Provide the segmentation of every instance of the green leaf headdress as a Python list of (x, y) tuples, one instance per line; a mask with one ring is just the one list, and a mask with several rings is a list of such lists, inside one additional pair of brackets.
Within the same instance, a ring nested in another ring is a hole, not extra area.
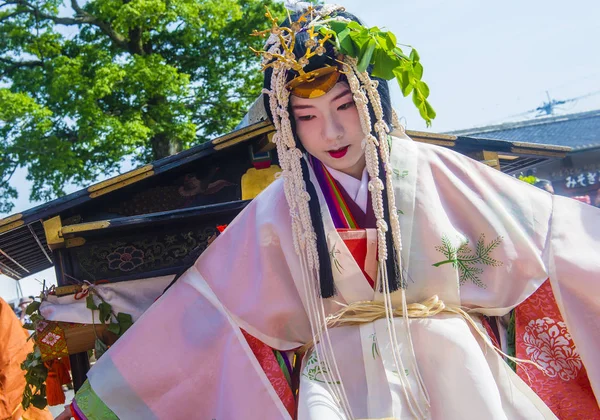
[[(351, 21), (341, 16), (336, 16), (336, 12), (343, 9), (338, 6), (327, 5), (318, 10), (310, 6), (306, 10), (296, 21), (291, 22), (289, 27), (279, 25), (268, 9), (265, 15), (271, 22), (272, 28), (261, 31), (255, 31), (252, 35), (265, 37), (270, 35), (266, 45), (272, 45), (276, 39), (283, 49), (282, 53), (253, 50), (256, 54), (263, 56), (263, 69), (282, 66), (297, 73), (296, 77), (285, 85), (295, 95), (303, 97), (317, 97), (325, 93), (335, 85), (340, 73), (344, 73), (342, 61), (346, 57), (356, 58), (358, 71), (363, 72), (372, 65), (371, 75), (386, 80), (396, 79), (402, 93), (405, 97), (412, 93), (412, 101), (429, 127), (436, 115), (434, 110), (428, 101), (430, 91), (428, 85), (422, 80), (423, 70), (419, 55), (413, 47), (407, 56), (398, 44), (395, 35), (389, 31), (383, 31), (377, 27), (367, 28), (355, 21)], [(322, 55), (327, 51), (323, 45), (327, 42), (332, 43), (337, 56), (331, 58), (340, 64), (338, 67), (329, 65), (307, 72), (303, 70), (315, 55)], [(301, 32), (306, 32), (309, 39), (305, 42), (306, 52), (302, 57), (296, 57), (294, 53), (296, 35)]]

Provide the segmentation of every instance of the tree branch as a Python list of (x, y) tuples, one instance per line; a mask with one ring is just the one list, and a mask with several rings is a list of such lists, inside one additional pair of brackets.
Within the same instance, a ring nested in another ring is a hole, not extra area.
[(4, 186), (5, 183), (7, 186), (10, 180), (14, 174), (18, 166), (17, 164), (18, 163), (13, 161), (12, 163), (11, 161), (12, 167), (13, 168), (9, 169), (10, 173), (6, 175), (3, 176), (3, 178), (0, 183), (0, 186)]
[(121, 35), (116, 32), (109, 23), (104, 22), (91, 15), (84, 10), (79, 4), (77, 0), (71, 0), (71, 6), (76, 13), (76, 18), (81, 19), (83, 23), (87, 23), (97, 27), (103, 31), (115, 44), (122, 48), (127, 48), (127, 40)]
[(74, 26), (87, 24), (98, 27), (103, 32), (120, 48), (127, 49), (128, 45), (126, 38), (114, 30), (111, 25), (98, 19), (81, 8), (77, 1), (78, 0), (71, 0), (71, 5), (76, 13), (76, 18), (54, 16), (41, 12), (37, 7), (25, 0), (16, 0), (12, 1), (7, 1), (0, 5), (0, 7), (7, 5), (13, 5), (22, 6), (28, 10), (23, 12), (34, 13), (39, 19), (49, 20), (59, 25), (70, 26)]
[(79, 5), (77, 0), (71, 0), (71, 6), (76, 13), (76, 16), (82, 16), (86, 14), (86, 13)]
[(87, 15), (93, 20), (86, 22), (101, 29), (117, 46), (123, 49), (127, 49), (128, 46), (127, 41), (124, 37), (115, 31), (110, 24), (101, 21), (90, 15)]
[(27, 14), (31, 12), (27, 10), (18, 10), (3, 16), (0, 19), (0, 23), (2, 23), (12, 18), (22, 14)]
[(38, 60), (26, 61), (15, 61), (1, 57), (0, 58), (0, 62), (6, 64), (7, 66), (4, 73), (9, 73), (15, 70), (20, 68), (24, 68), (43, 67), (43, 62)]

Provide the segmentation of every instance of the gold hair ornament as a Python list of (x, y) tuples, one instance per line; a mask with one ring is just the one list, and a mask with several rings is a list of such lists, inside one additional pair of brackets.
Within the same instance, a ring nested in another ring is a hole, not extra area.
[[(281, 54), (262, 50), (250, 49), (257, 55), (262, 55), (265, 61), (262, 66), (262, 71), (270, 67), (276, 67), (281, 66), (295, 71), (300, 74), (286, 85), (287, 90), (293, 90), (302, 83), (310, 83), (326, 75), (331, 75), (337, 67), (329, 66), (309, 72), (303, 70), (305, 66), (309, 64), (309, 60), (316, 55), (323, 55), (326, 51), (324, 45), (333, 35), (329, 34), (321, 37), (319, 32), (315, 32), (315, 28), (311, 26), (306, 31), (310, 38), (305, 42), (306, 52), (301, 58), (297, 59), (293, 51), (294, 51), (296, 40), (296, 34), (303, 28), (302, 23), (308, 22), (307, 16), (312, 15), (315, 9), (310, 6), (296, 21), (292, 22), (290, 27), (279, 26), (276, 20), (266, 6), (266, 11), (265, 16), (271, 21), (272, 27), (269, 29), (261, 31), (255, 31), (250, 35), (265, 37), (269, 34), (276, 36), (282, 49)], [(330, 83), (334, 76), (329, 76)], [(338, 74), (335, 78), (334, 85), (337, 80)]]

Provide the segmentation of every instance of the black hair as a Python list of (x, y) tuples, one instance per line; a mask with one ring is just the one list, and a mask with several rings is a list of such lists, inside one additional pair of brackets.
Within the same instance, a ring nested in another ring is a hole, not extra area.
[[(306, 161), (302, 158), (301, 163), (303, 176), (310, 199), (309, 204), (310, 213), (317, 240), (317, 249), (319, 261), (319, 277), (321, 296), (327, 298), (334, 296), (336, 292), (334, 284), (332, 267), (318, 197), (315, 187), (311, 181)], [(398, 290), (401, 285), (400, 270), (390, 228), (386, 234), (387, 253), (388, 257), (386, 263), (390, 291)], [(392, 122), (392, 108), (387, 80), (371, 76), (371, 79), (378, 82), (377, 90), (380, 96), (383, 113), (383, 119), (391, 128)], [(324, 46), (326, 51), (322, 56), (313, 56), (303, 70), (307, 72), (329, 65), (336, 65), (336, 53), (331, 42), (326, 42)], [(310, 38), (305, 30), (296, 34), (294, 52), (295, 57), (303, 57), (306, 51), (305, 42)], [(306, 152), (296, 133), (296, 127), (291, 105), (288, 105), (291, 126), (296, 142), (297, 147), (304, 152)], [(270, 90), (273, 69), (269, 67), (264, 71), (264, 87)], [(363, 24), (356, 16), (344, 11), (336, 11), (331, 16), (339, 16)], [(384, 219), (390, 221), (387, 194), (383, 190)], [(273, 120), (268, 95), (263, 94), (264, 106), (270, 119)], [(372, 106), (368, 105), (372, 126), (376, 120)], [(289, 70), (287, 77), (288, 82), (297, 76), (296, 72)], [(379, 171), (381, 175), (385, 175), (383, 162), (380, 162)], [(291, 16), (291, 20), (296, 21), (300, 16), (300, 12)], [(288, 27), (292, 24), (287, 18), (281, 25)], [(372, 66), (368, 66), (367, 71), (371, 75)], [(373, 132), (374, 127), (370, 127)]]

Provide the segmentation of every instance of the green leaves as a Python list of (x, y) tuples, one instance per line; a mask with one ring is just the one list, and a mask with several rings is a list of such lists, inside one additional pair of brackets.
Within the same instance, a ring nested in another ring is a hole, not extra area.
[(108, 325), (107, 330), (116, 335), (119, 335), (121, 326), (117, 323), (112, 322)]
[(39, 409), (44, 409), (47, 405), (47, 400), (45, 396), (39, 395), (34, 395), (31, 399), (31, 404), (35, 407)]
[(413, 87), (413, 91), (412, 98), (413, 102), (418, 109), (421, 116), (426, 122), (429, 127), (431, 124), (431, 120), (437, 115), (427, 100), (429, 93), (429, 89), (426, 84), (418, 80)]
[(362, 51), (361, 49), (361, 54), (359, 62), (357, 67), (358, 71), (362, 72), (366, 71), (367, 67), (371, 62), (376, 45), (376, 42), (374, 38), (369, 38), (368, 42), (364, 44)]
[(34, 301), (28, 305), (26, 309), (26, 313), (27, 315), (31, 315), (38, 310), (41, 304), (39, 301)]
[(94, 351), (95, 349), (95, 355), (96, 359), (98, 359), (108, 350), (108, 346), (99, 338), (97, 338), (96, 337)]
[(90, 293), (86, 298), (86, 307), (91, 310), (98, 310), (98, 306), (96, 305), (94, 301), (93, 294)]
[(117, 320), (120, 327), (120, 335), (124, 334), (133, 324), (133, 321), (131, 315), (124, 313), (119, 312), (117, 316)]
[(373, 69), (372, 75), (386, 80), (390, 80), (395, 77), (394, 73), (394, 69), (397, 65), (397, 59), (395, 55), (391, 54), (383, 48), (377, 48), (374, 53), (373, 60), (376, 64)]
[[(407, 61), (393, 71), (402, 93), (406, 97), (412, 93), (412, 101), (419, 111), (421, 116), (426, 122), (429, 127), (432, 121), (435, 117), (436, 113), (427, 100), (429, 96), (430, 92), (428, 85), (421, 80), (423, 73), (423, 67), (420, 62)], [(416, 51), (412, 49), (410, 56), (414, 59), (418, 59), (419, 57)]]
[[(99, 310), (99, 320), (102, 325), (108, 323), (107, 327), (108, 331), (118, 336), (120, 336), (126, 332), (133, 324), (133, 320), (130, 314), (120, 312), (115, 316), (113, 312), (112, 306), (99, 295), (93, 286), (90, 286), (86, 300), (86, 307), (92, 311)], [(94, 347), (96, 358), (100, 358), (108, 349), (108, 347), (97, 334)], [(101, 301), (97, 306), (94, 300), (94, 296), (95, 294)], [(92, 321), (94, 318), (93, 313), (92, 315)]]
[(108, 330), (114, 334), (121, 336), (133, 325), (133, 321), (131, 315), (124, 313), (119, 312), (116, 317), (117, 322), (111, 322), (108, 326)]
[(101, 323), (104, 323), (110, 320), (112, 308), (110, 307), (112, 306), (105, 302), (103, 302), (98, 305), (99, 313), (99, 318)]
[(372, 75), (386, 80), (396, 79), (404, 96), (412, 95), (412, 100), (429, 127), (436, 114), (427, 100), (430, 93), (429, 88), (426, 83), (421, 80), (423, 75), (423, 67), (420, 61), (420, 56), (413, 47), (408, 57), (398, 46), (395, 35), (388, 31), (381, 31), (378, 27), (366, 28), (354, 21), (348, 23), (336, 21), (331, 21), (324, 25), (318, 26), (317, 30), (324, 35), (329, 34), (333, 35), (332, 41), (340, 53), (357, 59), (357, 69), (362, 72), (367, 70), (369, 65), (373, 65)]
[(401, 92), (405, 97), (409, 95), (412, 91), (413, 87), (412, 79), (413, 79), (409, 73), (407, 64), (394, 69), (393, 72), (397, 80), (400, 87)]
[(47, 405), (46, 396), (46, 389), (44, 383), (48, 375), (48, 371), (41, 358), (41, 354), (38, 348), (36, 346), (34, 352), (28, 354), (26, 359), (21, 365), (21, 369), (25, 371), (26, 386), (23, 393), (22, 404), (24, 409), (27, 409), (31, 404), (37, 408), (42, 409)]
[(339, 49), (347, 51), (347, 54), (353, 56), (357, 54), (357, 52), (352, 39), (349, 35), (351, 34), (351, 28), (346, 28), (338, 34), (337, 38), (339, 42)]

